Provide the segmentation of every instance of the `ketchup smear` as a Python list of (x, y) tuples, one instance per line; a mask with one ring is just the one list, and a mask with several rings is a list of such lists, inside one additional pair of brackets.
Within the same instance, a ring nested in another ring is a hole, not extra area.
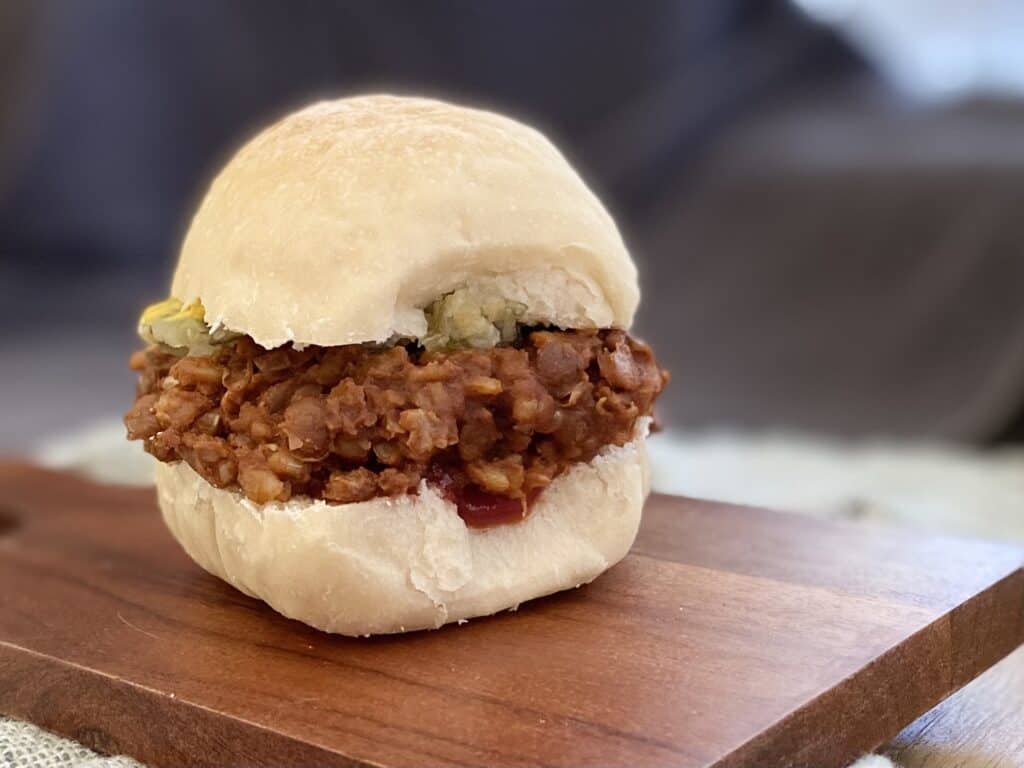
[(523, 521), (527, 516), (531, 505), (539, 494), (539, 489), (530, 492), (525, 499), (519, 498), (511, 498), (487, 492), (473, 485), (457, 486), (448, 473), (435, 471), (430, 478), (437, 489), (444, 497), (456, 504), (459, 515), (470, 528), (485, 528)]

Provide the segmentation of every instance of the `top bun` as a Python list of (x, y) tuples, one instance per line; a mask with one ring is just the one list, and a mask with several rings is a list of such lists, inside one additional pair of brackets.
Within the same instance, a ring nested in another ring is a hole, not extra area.
[(517, 320), (567, 328), (630, 327), (639, 297), (636, 270), (611, 217), (556, 148), (537, 131), (500, 115), (427, 99), (374, 95), (317, 103), (272, 125), (245, 145), (214, 180), (186, 235), (171, 293), (186, 304), (200, 299), (209, 324), (246, 334), (268, 349), (289, 341), (326, 346), (385, 341), (394, 337), (423, 338), (428, 331), (424, 308), (443, 295), (462, 288), (481, 300), (515, 302)]

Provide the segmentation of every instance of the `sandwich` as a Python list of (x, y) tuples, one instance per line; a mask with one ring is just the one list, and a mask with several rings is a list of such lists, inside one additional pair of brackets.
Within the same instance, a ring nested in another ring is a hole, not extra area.
[(157, 504), (172, 535), (202, 568), (281, 613), (328, 632), (359, 636), (432, 628), (517, 607), (522, 602), (589, 582), (623, 558), (635, 538), (649, 484), (644, 448), (655, 400), (668, 380), (649, 347), (628, 334), (639, 299), (636, 268), (610, 215), (556, 148), (538, 132), (504, 116), (428, 99), (373, 95), (318, 103), (281, 119), (245, 144), (212, 182), (184, 239), (168, 298), (143, 310), (138, 328), (146, 346), (130, 358), (138, 377), (137, 398), (125, 417), (128, 435), (156, 459)]

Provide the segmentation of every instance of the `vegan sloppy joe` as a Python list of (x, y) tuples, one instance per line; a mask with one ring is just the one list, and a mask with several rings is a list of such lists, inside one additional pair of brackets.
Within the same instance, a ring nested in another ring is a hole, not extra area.
[(158, 502), (171, 532), (202, 567), (281, 612), (327, 631), (359, 635), (430, 628), (516, 606), (523, 601), (590, 581), (624, 556), (635, 537), (648, 484), (643, 445), (655, 400), (668, 379), (648, 346), (627, 333), (639, 298), (635, 268), (609, 215), (556, 149), (536, 131), (503, 116), (426, 99), (370, 96), (320, 103), (286, 117), (245, 144), (214, 181), (189, 228), (168, 299), (145, 309), (138, 328), (146, 345), (130, 359), (139, 376), (137, 398), (125, 417), (128, 434), (157, 459)]

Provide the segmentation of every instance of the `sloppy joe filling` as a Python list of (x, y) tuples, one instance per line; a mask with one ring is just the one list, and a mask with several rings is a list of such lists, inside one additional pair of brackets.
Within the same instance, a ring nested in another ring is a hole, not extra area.
[(606, 445), (623, 445), (632, 439), (637, 419), (651, 414), (654, 401), (668, 379), (647, 345), (621, 331), (535, 331), (525, 334), (517, 345), (429, 352), (413, 345), (384, 347), (368, 345), (263, 349), (245, 336), (205, 356), (177, 356), (157, 344), (133, 354), (130, 367), (139, 372), (138, 397), (125, 418), (129, 438), (142, 440), (147, 451), (163, 462), (183, 460), (214, 487), (238, 489), (256, 503), (285, 500), (300, 495), (342, 504), (414, 492), (423, 478), (456, 504), (469, 525), (488, 526), (524, 518), (529, 504), (551, 481), (577, 462), (588, 462)]

